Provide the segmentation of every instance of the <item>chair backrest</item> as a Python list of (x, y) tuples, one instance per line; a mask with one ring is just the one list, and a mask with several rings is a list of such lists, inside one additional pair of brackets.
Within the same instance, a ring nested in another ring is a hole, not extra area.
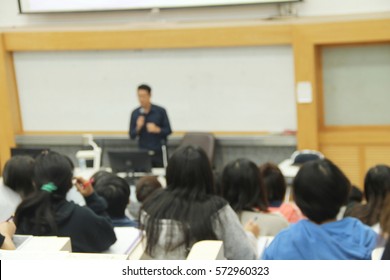
[(202, 240), (204, 241), (199, 241), (194, 244), (191, 249), (188, 256), (187, 255), (187, 260), (225, 260), (224, 254), (223, 241), (217, 240)]
[(206, 153), (210, 161), (211, 165), (213, 164), (215, 147), (215, 138), (213, 134), (212, 133), (202, 132), (187, 132), (183, 137), (181, 142), (179, 146), (180, 147), (187, 145), (195, 145), (201, 147)]
[(372, 252), (371, 256), (372, 260), (380, 260), (382, 256), (384, 251), (384, 247), (379, 247), (375, 249)]

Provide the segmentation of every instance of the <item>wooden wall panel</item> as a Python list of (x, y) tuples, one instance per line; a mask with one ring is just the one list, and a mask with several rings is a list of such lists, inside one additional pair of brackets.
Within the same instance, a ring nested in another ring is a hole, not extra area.
[(9, 59), (7, 59), (8, 54), (4, 47), (4, 39), (3, 34), (0, 33), (0, 172), (2, 172), (2, 168), (10, 156), (10, 148), (15, 146), (14, 132), (13, 123), (14, 125), (12, 112), (10, 104), (10, 96), (13, 82), (10, 78), (10, 71), (12, 71)]
[(368, 169), (378, 164), (385, 164), (390, 166), (390, 146), (369, 146), (365, 147), (365, 163), (364, 172), (367, 172)]

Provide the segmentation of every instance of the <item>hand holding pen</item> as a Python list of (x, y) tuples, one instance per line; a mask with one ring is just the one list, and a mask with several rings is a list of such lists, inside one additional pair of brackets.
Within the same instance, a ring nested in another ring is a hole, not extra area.
[(257, 217), (254, 217), (254, 218), (250, 220), (245, 224), (244, 228), (245, 230), (250, 232), (257, 238), (259, 237), (260, 233), (260, 228), (258, 224), (256, 223)]
[(92, 184), (94, 182), (91, 180), (87, 180), (81, 177), (74, 177), (75, 181), (75, 185), (79, 192), (85, 197), (91, 196), (94, 191)]

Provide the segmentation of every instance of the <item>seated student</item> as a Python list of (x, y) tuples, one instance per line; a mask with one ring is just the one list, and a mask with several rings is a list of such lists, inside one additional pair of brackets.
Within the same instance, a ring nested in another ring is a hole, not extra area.
[(32, 180), (33, 171), (34, 167), (34, 159), (28, 156), (14, 156), (6, 162), (3, 172), (3, 185), (0, 181), (0, 221), (4, 221), (14, 214), (17, 207), (22, 199), (34, 191)]
[(0, 243), (1, 249), (6, 250), (14, 250), (15, 248), (15, 246), (12, 239), (16, 229), (15, 225), (12, 220), (7, 222), (4, 222), (0, 223)]
[(128, 218), (125, 214), (126, 207), (129, 203), (130, 192), (130, 188), (126, 180), (115, 175), (106, 175), (105, 177), (100, 179), (94, 183), (94, 188), (97, 194), (104, 198), (107, 202), (108, 206), (107, 208), (107, 212), (111, 219), (112, 223), (114, 227), (137, 227), (138, 225), (136, 222)]
[(245, 225), (248, 221), (253, 220), (260, 226), (260, 236), (274, 236), (283, 229), (289, 226), (288, 221), (279, 213), (273, 213), (268, 210), (268, 203), (266, 197), (266, 191), (264, 187), (258, 167), (252, 162), (246, 159), (238, 159), (229, 163), (224, 169), (222, 175), (222, 180), (220, 194), (228, 201), (230, 205), (237, 214), (242, 225)]
[(136, 185), (136, 196), (138, 201), (142, 203), (143, 202), (155, 191), (161, 189), (162, 187), (161, 183), (158, 180), (156, 176), (145, 176), (138, 181)]
[(100, 170), (93, 174), (91, 178), (90, 177), (90, 181), (93, 187), (95, 187), (96, 184), (99, 183), (100, 180), (103, 180), (110, 177), (114, 177), (118, 176), (110, 172), (104, 170)]
[(356, 217), (364, 223), (370, 226), (378, 233), (380, 233), (380, 227), (379, 223), (380, 217), (381, 212), (384, 205), (384, 200), (387, 194), (390, 193), (390, 167), (385, 165), (377, 165), (369, 169), (365, 177), (364, 186), (364, 193), (366, 201), (366, 204), (357, 204), (353, 207), (349, 209), (345, 212), (345, 216), (349, 216)]
[(365, 225), (355, 218), (347, 218), (337, 221), (336, 216), (341, 206), (345, 203), (351, 186), (349, 181), (339, 168), (330, 161), (326, 159), (309, 162), (303, 165), (296, 176), (293, 183), (293, 192), (296, 203), (308, 220), (304, 219), (292, 225), (278, 234), (264, 253), (263, 258), (268, 259), (290, 260), (295, 259), (299, 260), (310, 259), (308, 260), (343, 259), (355, 260), (364, 259), (366, 260), (371, 259), (371, 254), (376, 245), (378, 235), (369, 227)]
[(390, 260), (390, 194), (388, 194), (384, 202), (384, 206), (382, 210), (380, 221), (380, 224), (382, 229), (382, 233), (385, 240), (387, 240), (383, 254), (381, 259), (384, 260)]
[(267, 199), (269, 204), (269, 208), (268, 208), (270, 212), (279, 212), (286, 218), (289, 223), (295, 223), (300, 220), (304, 218), (304, 217), (298, 207), (293, 203), (285, 203), (284, 200), (286, 192), (287, 186), (283, 175), (279, 168), (275, 164), (269, 163), (264, 164), (259, 167), (261, 176), (266, 189), (267, 195)]
[(203, 240), (223, 240), (225, 258), (230, 259), (256, 259), (256, 254), (235, 213), (224, 199), (215, 195), (212, 171), (207, 155), (201, 148), (193, 146), (183, 146), (176, 150), (169, 160), (166, 172), (167, 187), (156, 191), (145, 201), (141, 209), (140, 218), (142, 227), (146, 232), (147, 243), (146, 252), (149, 256), (155, 259), (185, 259), (194, 243)]
[(143, 202), (155, 191), (161, 189), (162, 187), (161, 183), (158, 180), (156, 176), (144, 176), (137, 181), (136, 188), (135, 193), (136, 191), (136, 197), (137, 201), (131, 201), (131, 202), (128, 206), (128, 208), (130, 215), (136, 219), (139, 217), (139, 212)]
[(363, 193), (357, 186), (353, 185), (352, 186), (348, 196), (346, 204), (341, 207), (339, 212), (337, 216), (337, 220), (339, 220), (343, 218), (346, 212), (348, 212), (353, 208), (362, 203), (363, 199)]
[(76, 186), (79, 191), (84, 197), (88, 207), (82, 207), (66, 200), (66, 194), (72, 186), (73, 172), (73, 166), (70, 160), (66, 157), (55, 152), (45, 152), (36, 158), (34, 170), (34, 183), (37, 189), (34, 193), (24, 199), (17, 209), (15, 215), (14, 220), (17, 227), (16, 233), (21, 234), (27, 234), (39, 236), (63, 236), (71, 238), (72, 248), (72, 252), (100, 252), (106, 250), (116, 241), (116, 237), (113, 228), (106, 212), (107, 204), (104, 199), (97, 195), (89, 182), (81, 178), (76, 178)]

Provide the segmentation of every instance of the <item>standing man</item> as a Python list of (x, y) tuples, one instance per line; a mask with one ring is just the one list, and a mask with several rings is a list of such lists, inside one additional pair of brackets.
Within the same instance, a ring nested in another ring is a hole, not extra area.
[(139, 149), (149, 150), (152, 154), (152, 165), (155, 167), (163, 167), (162, 149), (162, 145), (165, 145), (168, 135), (172, 132), (167, 114), (165, 109), (151, 103), (151, 88), (147, 85), (143, 84), (138, 87), (137, 91), (140, 107), (137, 108), (132, 112), (131, 117), (129, 133), (131, 139), (138, 138)]

